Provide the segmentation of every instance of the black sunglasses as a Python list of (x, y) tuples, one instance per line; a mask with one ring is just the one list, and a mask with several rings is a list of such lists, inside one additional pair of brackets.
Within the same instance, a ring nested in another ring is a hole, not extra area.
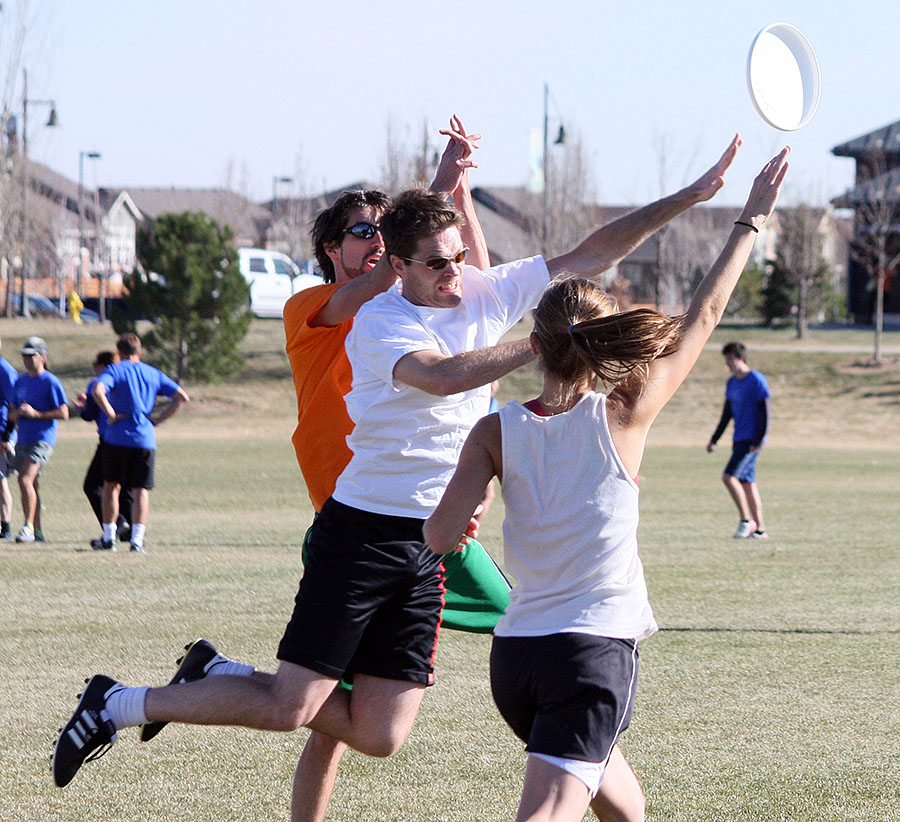
[(453, 263), (460, 264), (464, 262), (467, 254), (470, 249), (465, 247), (453, 257), (433, 257), (423, 261), (410, 258), (403, 258), (408, 261), (422, 264), (431, 270), (436, 271), (443, 270), (448, 264)]
[(355, 237), (366, 240), (371, 239), (381, 228), (377, 225), (366, 222), (359, 222), (343, 230), (343, 233), (352, 235)]

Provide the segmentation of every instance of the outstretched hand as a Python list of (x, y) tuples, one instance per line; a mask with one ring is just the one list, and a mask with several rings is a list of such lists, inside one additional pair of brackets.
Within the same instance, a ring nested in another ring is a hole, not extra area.
[(787, 145), (781, 152), (770, 160), (757, 176), (754, 181), (745, 206), (741, 213), (739, 220), (743, 222), (749, 222), (758, 229), (768, 218), (774, 210), (784, 178), (789, 167), (787, 159), (791, 149)]
[(478, 142), (481, 138), (482, 134), (468, 134), (464, 124), (459, 116), (454, 114), (450, 120), (450, 127), (439, 132), (449, 138), (431, 185), (433, 191), (453, 194), (463, 179), (468, 168), (478, 168), (478, 163), (471, 159), (472, 152), (479, 147)]
[(742, 142), (741, 135), (737, 133), (720, 158), (712, 167), (686, 189), (688, 196), (696, 203), (707, 201), (713, 197), (724, 185), (724, 175), (733, 161)]

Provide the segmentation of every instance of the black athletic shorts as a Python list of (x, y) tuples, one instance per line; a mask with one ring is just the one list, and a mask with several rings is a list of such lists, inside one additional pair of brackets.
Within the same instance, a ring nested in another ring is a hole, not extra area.
[(328, 677), (349, 679), (355, 673), (431, 685), (434, 681), (433, 666), (443, 600), (442, 566), (440, 558), (425, 545), (422, 534), (423, 520), (384, 515), (358, 510), (329, 498), (307, 534), (304, 572), (295, 601), (294, 611), (278, 649), (278, 658), (310, 669)]
[(560, 633), (544, 636), (494, 637), (490, 661), (491, 688), (495, 702), (502, 716), (530, 752), (594, 763), (605, 763), (620, 735), (630, 724), (637, 681), (638, 653), (634, 640), (616, 639), (580, 633)]
[(120, 484), (125, 488), (143, 488), (149, 490), (154, 488), (155, 450), (133, 447), (121, 446), (104, 443), (102, 455), (104, 481)]

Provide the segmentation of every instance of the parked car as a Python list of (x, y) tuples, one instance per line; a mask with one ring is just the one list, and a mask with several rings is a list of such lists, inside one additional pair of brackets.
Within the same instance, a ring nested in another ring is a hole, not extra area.
[(320, 276), (302, 273), (296, 264), (285, 254), (271, 250), (252, 248), (242, 248), (238, 250), (239, 256), (239, 269), (250, 286), (250, 301), (252, 313), (258, 317), (282, 318), (284, 304), (292, 295), (307, 288), (324, 283)]

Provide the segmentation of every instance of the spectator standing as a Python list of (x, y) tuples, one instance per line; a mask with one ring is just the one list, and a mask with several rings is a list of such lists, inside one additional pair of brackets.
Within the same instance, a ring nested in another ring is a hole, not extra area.
[[(120, 491), (122, 487), (130, 487), (132, 494), (132, 517), (130, 551), (144, 554), (144, 538), (149, 508), (149, 492), (153, 488), (156, 446), (155, 427), (176, 413), (190, 399), (185, 390), (161, 371), (141, 361), (142, 343), (135, 333), (121, 335), (117, 343), (117, 350), (121, 361), (108, 367), (93, 384), (92, 396), (109, 421), (105, 436), (107, 446), (104, 452), (103, 524), (100, 550), (115, 550)], [(152, 416), (159, 395), (169, 397), (171, 401), (156, 417)]]
[(9, 486), (8, 477), (11, 472), (15, 447), (15, 421), (9, 419), (9, 410), (14, 401), (14, 387), (19, 375), (16, 369), (4, 357), (0, 356), (0, 432), (2, 432), (2, 448), (0, 448), (0, 539), (13, 539), (10, 525), (12, 510), (12, 494)]
[(39, 489), (39, 476), (55, 448), (59, 420), (68, 419), (68, 402), (63, 386), (57, 377), (47, 370), (48, 350), (46, 342), (39, 336), (31, 336), (26, 339), (21, 352), (26, 373), (17, 378), (14, 389), (14, 404), (10, 409), (10, 415), (17, 422), (18, 434), (13, 466), (18, 473), (18, 481), (21, 494), (24, 523), (16, 538), (19, 543), (45, 542), (41, 520), (41, 503)]
[(726, 385), (726, 396), (720, 421), (705, 450), (711, 453), (730, 420), (734, 419), (732, 455), (723, 472), (722, 480), (738, 509), (740, 521), (733, 538), (768, 539), (764, 521), (762, 504), (755, 473), (756, 462), (768, 428), (770, 391), (764, 374), (750, 368), (746, 361), (746, 348), (741, 342), (728, 342), (722, 349), (726, 367), (732, 374)]
[[(101, 527), (104, 522), (102, 508), (104, 479), (103, 474), (103, 456), (106, 448), (105, 434), (109, 419), (101, 411), (92, 395), (96, 381), (108, 366), (119, 362), (119, 355), (114, 351), (99, 351), (92, 365), (94, 377), (87, 386), (86, 391), (77, 395), (74, 410), (83, 420), (96, 422), (99, 441), (92, 460), (84, 477), (83, 490)], [(119, 512), (117, 520), (117, 539), (129, 542), (131, 533), (131, 488), (123, 487), (119, 494)], [(102, 550), (102, 537), (91, 540), (91, 547), (95, 550)]]

